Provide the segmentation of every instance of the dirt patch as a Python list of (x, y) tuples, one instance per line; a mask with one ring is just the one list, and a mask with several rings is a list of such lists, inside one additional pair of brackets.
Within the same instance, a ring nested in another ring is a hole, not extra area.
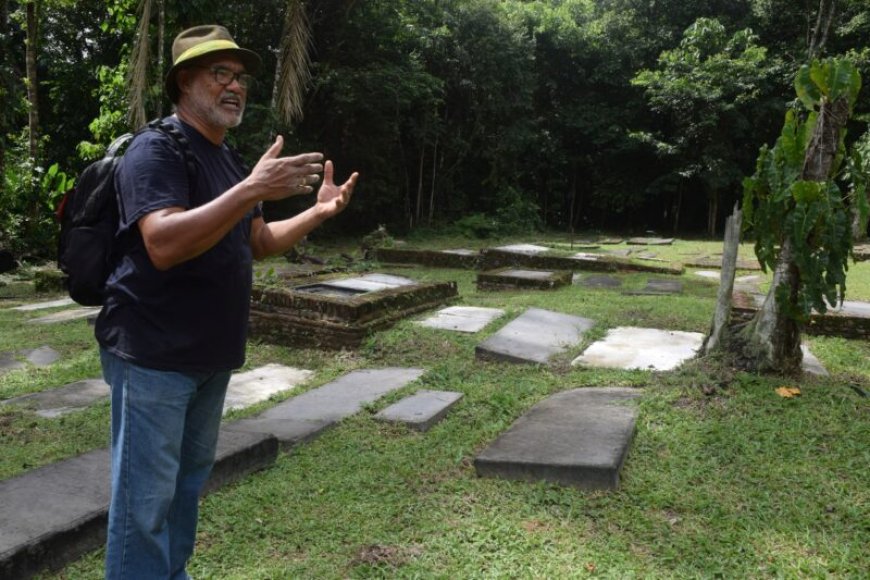
[(422, 553), (422, 549), (418, 546), (394, 546), (378, 544), (369, 544), (358, 549), (356, 555), (351, 561), (351, 566), (368, 565), (368, 566), (397, 568), (405, 564), (414, 557), (418, 556)]

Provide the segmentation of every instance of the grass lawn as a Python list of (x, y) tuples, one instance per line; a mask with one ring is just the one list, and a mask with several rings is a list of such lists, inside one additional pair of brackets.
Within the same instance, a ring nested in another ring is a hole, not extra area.
[[(409, 267), (376, 270), (426, 280), (455, 280), (461, 294), (455, 304), (504, 308), (509, 313), (476, 335), (457, 335), (404, 322), (369, 338), (359, 350), (332, 352), (250, 343), (247, 369), (273, 362), (314, 370), (315, 378), (298, 391), (231, 415), (231, 419), (253, 414), (286, 397), (323, 384), (353, 369), (393, 366), (419, 366), (427, 371), (420, 381), (386, 397), (315, 440), (281, 456), (274, 466), (204, 498), (197, 549), (189, 571), (195, 578), (759, 578), (862, 578), (870, 567), (870, 491), (870, 403), (860, 392), (870, 392), (870, 343), (829, 337), (805, 337), (805, 342), (831, 373), (831, 377), (791, 379), (744, 374), (711, 361), (694, 361), (671, 373), (574, 368), (568, 363), (586, 345), (549, 367), (476, 362), (473, 347), (530, 305), (595, 319), (587, 344), (617, 325), (707, 332), (711, 319), (717, 285), (688, 271), (681, 278), (685, 290), (678, 296), (627, 296), (616, 290), (570, 287), (552, 291), (478, 293), (473, 272)], [(533, 484), (477, 478), (472, 459), (533, 404), (561, 390), (589, 386), (631, 386), (643, 389), (637, 431), (617, 492), (590, 492), (543, 483)], [(0, 406), (0, 479), (108, 443), (108, 405), (104, 404), (55, 420), (42, 419), (29, 412)], [(47, 368), (8, 372), (0, 377), (0, 400), (100, 374), (91, 328), (81, 321), (48, 326), (24, 324), (41, 313), (14, 312), (0, 309), (0, 352), (49, 344), (63, 354), (63, 360)], [(425, 435), (374, 421), (372, 414), (419, 388), (460, 391), (466, 395), (444, 420)], [(643, 248), (673, 262), (721, 252), (721, 243), (679, 240), (672, 246)], [(100, 578), (102, 555), (99, 551), (46, 578)], [(851, 265), (847, 299), (870, 301), (870, 262)], [(25, 285), (0, 287), (3, 306), (32, 300)], [(425, 248), (480, 247), (465, 240), (426, 240)], [(641, 288), (651, 275), (633, 274), (624, 276), (623, 289)], [(775, 393), (778, 386), (799, 386), (802, 395), (788, 399)], [(565, 236), (512, 241), (532, 243), (571, 243)], [(352, 249), (322, 245), (309, 250), (320, 255)], [(740, 257), (752, 257), (751, 246), (745, 245)]]

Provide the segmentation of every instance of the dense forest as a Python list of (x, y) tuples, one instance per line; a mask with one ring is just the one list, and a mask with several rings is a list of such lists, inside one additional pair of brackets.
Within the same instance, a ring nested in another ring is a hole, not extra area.
[[(160, 93), (174, 35), (185, 27), (212, 21), (227, 26), (240, 44), (263, 55), (265, 67), (250, 95), (246, 119), (231, 137), (246, 159), (256, 161), (276, 132), (286, 135), (291, 151), (318, 150), (335, 160), (339, 175), (359, 170), (361, 179), (352, 207), (329, 227), (349, 235), (364, 234), (380, 225), (404, 235), (416, 229), (446, 227), (480, 237), (535, 229), (639, 231), (715, 236), (743, 191), (743, 180), (754, 171), (760, 147), (777, 139), (786, 110), (795, 105), (794, 74), (811, 59), (837, 55), (852, 62), (865, 80), (870, 77), (870, 2), (863, 0), (349, 0), (235, 2), (140, 0), (1, 0), (0, 5), (0, 246), (49, 258), (56, 233), (52, 210), (72, 178), (114, 138), (147, 119), (170, 113), (168, 100)], [(846, 131), (846, 142), (869, 148), (870, 99), (862, 90)], [(269, 217), (296, 211), (299, 199), (265, 208)]]

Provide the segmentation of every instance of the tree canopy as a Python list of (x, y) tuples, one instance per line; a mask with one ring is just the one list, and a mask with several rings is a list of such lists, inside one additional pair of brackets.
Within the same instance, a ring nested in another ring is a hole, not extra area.
[[(259, 157), (275, 130), (285, 134), (291, 150), (321, 150), (335, 160), (339, 172), (360, 171), (364, 177), (355, 203), (330, 227), (345, 233), (365, 233), (382, 224), (401, 234), (422, 227), (449, 225), (479, 236), (525, 228), (663, 230), (685, 233), (714, 232), (742, 191), (742, 177), (752, 174), (758, 145), (773, 142), (779, 134), (782, 106), (795, 100), (791, 81), (812, 50), (848, 59), (866, 79), (870, 69), (870, 7), (861, 0), (826, 1), (803, 3), (780, 0), (552, 0), (463, 0), (226, 2), (145, 0), (36, 0), (21, 2), (0, 2), (0, 134), (2, 182), (0, 197), (0, 244), (39, 255), (52, 252), (50, 214), (66, 175), (74, 175), (133, 121), (169, 113), (160, 78), (169, 67), (171, 40), (184, 27), (209, 21), (225, 24), (241, 44), (263, 55), (265, 67), (250, 98), (246, 121), (231, 137), (249, 161)], [(867, 131), (870, 99), (857, 99), (847, 137), (849, 145)], [(267, 214), (287, 214), (303, 200), (268, 206)], [(811, 48), (814, 28), (829, 21), (828, 34)], [(132, 73), (142, 88), (140, 101), (130, 102)], [(36, 102), (38, 127), (29, 127), (30, 102)], [(27, 49), (32, 48), (36, 67), (28, 74)], [(38, 100), (27, 94), (32, 74)], [(287, 78), (288, 61), (301, 74)], [(36, 136), (36, 151), (27, 145)]]

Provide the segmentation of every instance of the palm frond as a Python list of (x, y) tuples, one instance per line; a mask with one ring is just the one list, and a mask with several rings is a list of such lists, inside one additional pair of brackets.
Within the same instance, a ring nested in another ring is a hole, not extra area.
[(304, 4), (301, 0), (288, 0), (282, 39), (278, 56), (276, 80), (273, 95), (273, 103), (279, 120), (286, 125), (302, 118), (304, 91), (310, 79), (310, 65), (309, 50), (311, 39), (311, 31)]

